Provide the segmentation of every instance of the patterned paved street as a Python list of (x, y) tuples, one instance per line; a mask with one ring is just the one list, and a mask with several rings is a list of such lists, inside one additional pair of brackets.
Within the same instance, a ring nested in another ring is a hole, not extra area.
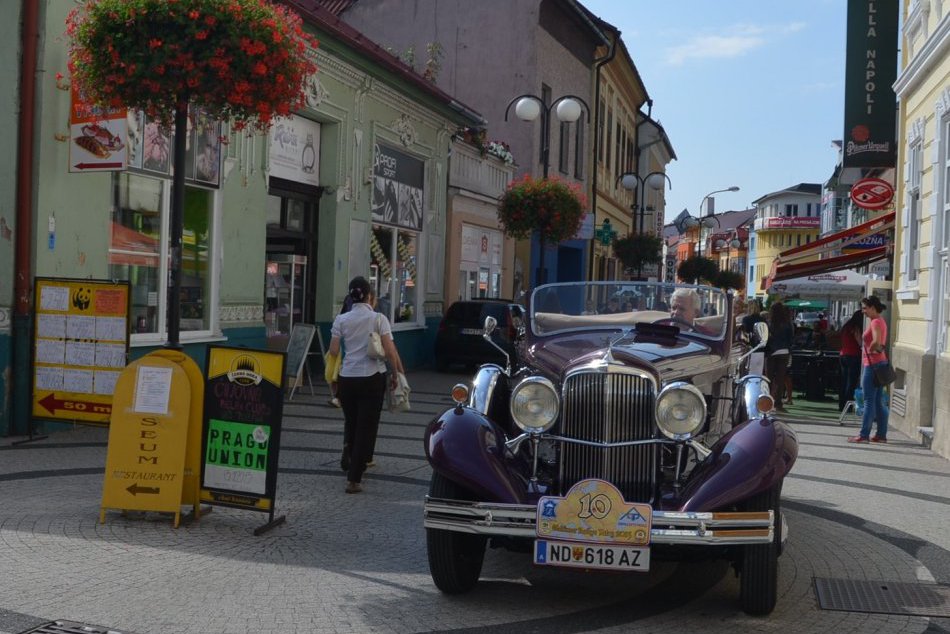
[(443, 597), (432, 584), (427, 569), (421, 506), (430, 476), (421, 441), (426, 423), (449, 404), (448, 387), (466, 376), (417, 372), (410, 375), (413, 411), (402, 414), (385, 413), (373, 468), (367, 473), (363, 495), (346, 495), (338, 464), (342, 430), (342, 413), (328, 404), (325, 384), (312, 396), (305, 390), (286, 404), (276, 505), (288, 522), (257, 538), (252, 531), (267, 520), (262, 514), (218, 507), (198, 521), (173, 529), (169, 515), (109, 512), (105, 525), (97, 523), (107, 440), (105, 430), (85, 426), (54, 433), (46, 439), (13, 446), (8, 438), (0, 449), (0, 564), (5, 579), (0, 594), (0, 632), (19, 632), (57, 618), (141, 634), (175, 633), (526, 632), (683, 632), (941, 632), (950, 631), (950, 620), (819, 610), (812, 584), (815, 577), (950, 584), (950, 536), (946, 533), (950, 464), (896, 433), (888, 446), (854, 446), (843, 442), (853, 429), (819, 421), (794, 422), (802, 446), (800, 458), (783, 491), (791, 537), (780, 567), (780, 599), (776, 611), (766, 620), (746, 616), (738, 609), (738, 581), (723, 563), (679, 564), (656, 562), (648, 575), (628, 576), (533, 569), (525, 555), (489, 550), (481, 583), (466, 597)]

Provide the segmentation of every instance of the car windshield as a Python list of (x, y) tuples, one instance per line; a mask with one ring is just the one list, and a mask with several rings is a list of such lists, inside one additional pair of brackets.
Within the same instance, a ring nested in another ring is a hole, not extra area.
[(799, 321), (818, 321), (819, 317), (818, 318), (818, 313), (814, 312), (802, 312), (804, 313), (799, 313), (798, 317)]
[(573, 282), (551, 284), (538, 287), (531, 295), (531, 328), (535, 335), (545, 336), (560, 332), (583, 329), (617, 329), (645, 322), (658, 322), (679, 327), (681, 331), (708, 338), (724, 339), (726, 332), (727, 295), (720, 289), (702, 286), (665, 284), (650, 282)]

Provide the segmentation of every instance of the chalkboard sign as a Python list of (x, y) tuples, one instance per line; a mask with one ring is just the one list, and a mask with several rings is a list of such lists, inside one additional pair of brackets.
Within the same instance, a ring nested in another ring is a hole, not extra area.
[(299, 378), (308, 354), (316, 329), (315, 325), (305, 324), (295, 324), (290, 335), (286, 352), (287, 356), (286, 369), (286, 375), (295, 379)]

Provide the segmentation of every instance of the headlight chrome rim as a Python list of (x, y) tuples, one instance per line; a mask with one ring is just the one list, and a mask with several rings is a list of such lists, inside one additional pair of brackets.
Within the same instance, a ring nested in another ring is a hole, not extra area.
[[(512, 391), (510, 399), (510, 413), (515, 424), (524, 432), (537, 434), (546, 432), (556, 423), (559, 413), (560, 401), (557, 390), (551, 381), (541, 376), (532, 376), (524, 379), (516, 385)], [(548, 401), (538, 401), (546, 396)], [(532, 390), (531, 394), (525, 391)]]
[[(666, 437), (678, 441), (689, 440), (702, 428), (706, 421), (707, 411), (705, 397), (697, 387), (689, 383), (678, 381), (665, 386), (660, 392), (656, 399), (655, 412), (657, 427)], [(670, 403), (670, 399), (684, 399), (688, 400)], [(693, 403), (689, 403), (689, 399), (694, 399)]]

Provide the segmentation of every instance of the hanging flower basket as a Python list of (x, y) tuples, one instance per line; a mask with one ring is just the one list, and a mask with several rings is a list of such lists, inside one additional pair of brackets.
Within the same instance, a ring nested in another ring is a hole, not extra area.
[(570, 184), (555, 178), (535, 179), (528, 175), (512, 182), (500, 199), (498, 209), (498, 218), (508, 236), (518, 239), (526, 239), (536, 230), (543, 242), (558, 243), (575, 235), (580, 227), (586, 205), (586, 198), (577, 184)]
[(316, 39), (303, 31), (301, 18), (293, 11), (264, 0), (88, 0), (69, 13), (66, 23), (69, 40), (69, 71), (83, 98), (101, 106), (140, 109), (168, 125), (182, 102), (197, 104), (214, 119), (231, 120), (238, 129), (248, 125), (266, 130), (274, 117), (286, 116), (303, 105), (305, 80), (317, 70), (307, 50), (316, 46)]

